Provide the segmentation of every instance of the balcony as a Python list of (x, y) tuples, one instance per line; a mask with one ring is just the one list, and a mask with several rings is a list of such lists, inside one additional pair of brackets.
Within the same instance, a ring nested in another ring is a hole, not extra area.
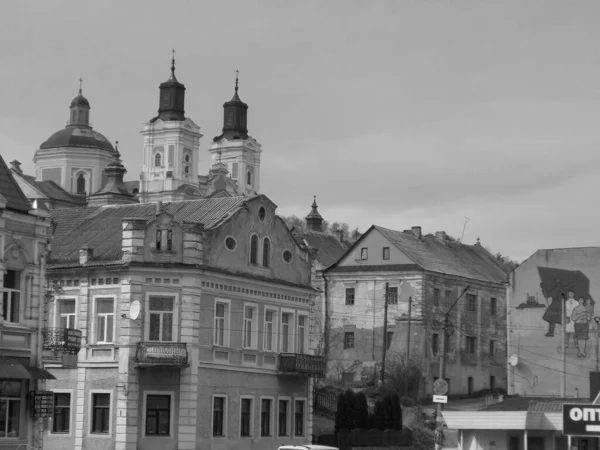
[(67, 354), (76, 355), (81, 348), (82, 331), (70, 328), (44, 328), (42, 331), (43, 345), (43, 349), (61, 352)]
[(324, 356), (318, 356), (305, 354), (287, 353), (283, 353), (279, 355), (278, 371), (283, 372), (301, 374), (306, 374), (312, 376), (324, 376), (326, 367)]
[(135, 359), (136, 365), (138, 367), (188, 367), (188, 355), (186, 343), (163, 342), (158, 341), (154, 342), (139, 342), (137, 347)]

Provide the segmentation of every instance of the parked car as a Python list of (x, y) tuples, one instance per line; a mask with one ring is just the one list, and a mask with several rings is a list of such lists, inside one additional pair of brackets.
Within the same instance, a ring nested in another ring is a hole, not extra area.
[(279, 447), (278, 450), (339, 450), (338, 448), (329, 446), (321, 445), (309, 444), (305, 444), (303, 445), (284, 445)]

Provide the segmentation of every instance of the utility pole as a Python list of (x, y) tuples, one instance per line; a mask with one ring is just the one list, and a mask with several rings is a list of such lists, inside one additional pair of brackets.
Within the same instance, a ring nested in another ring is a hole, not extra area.
[(387, 341), (387, 323), (389, 292), (389, 284), (390, 283), (386, 282), (385, 287), (384, 310), (383, 340), (382, 362), (381, 377), (381, 384), (383, 385), (385, 378), (385, 365), (386, 361)]
[[(445, 353), (446, 355), (447, 339), (447, 332), (450, 327), (449, 316), (450, 313), (462, 296), (466, 293), (470, 286), (466, 286), (465, 288), (457, 299), (444, 315), (444, 321), (442, 337), (442, 350), (440, 359), (439, 374), (439, 379), (445, 380), (446, 362)], [(436, 435), (435, 450), (442, 450), (442, 440), (441, 436), (443, 431), (441, 414), (442, 410), (442, 403), (437, 403), (436, 416), (437, 426)]]

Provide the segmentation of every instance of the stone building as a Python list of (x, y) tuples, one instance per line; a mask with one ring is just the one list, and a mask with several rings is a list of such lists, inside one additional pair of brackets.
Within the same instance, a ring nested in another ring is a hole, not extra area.
[[(431, 393), (433, 380), (438, 376), (443, 334), (441, 326), (444, 315), (460, 297), (450, 314), (454, 332), (447, 340), (446, 371), (450, 394), (468, 394), (481, 389), (506, 388), (506, 291), (507, 273), (480, 244), (468, 245), (452, 240), (443, 232), (424, 236), (419, 226), (410, 230), (396, 231), (374, 225), (335, 263), (323, 272), (327, 280), (328, 342), (328, 376), (356, 380), (378, 374), (383, 357), (384, 339), (389, 367), (396, 361), (411, 358), (420, 369), (425, 381), (421, 393)], [(384, 329), (386, 296), (387, 300), (387, 329)]]

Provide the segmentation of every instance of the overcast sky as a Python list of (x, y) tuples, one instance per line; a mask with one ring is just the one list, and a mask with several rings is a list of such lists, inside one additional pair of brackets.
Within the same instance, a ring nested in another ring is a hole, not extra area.
[(33, 174), (33, 153), (51, 134), (64, 126), (82, 76), (84, 95), (90, 100), (92, 126), (112, 141), (118, 140), (128, 179), (138, 179), (141, 166), (143, 124), (157, 114), (159, 84), (168, 78), (172, 48), (176, 49), (176, 77), (186, 85), (186, 114), (201, 127), (200, 174), (209, 171), (209, 145), (222, 128), (222, 104), (232, 96), (236, 68), (240, 70), (240, 98), (249, 104), (248, 132), (262, 144), (261, 191), (279, 205), (279, 214), (305, 216), (315, 194), (325, 220), (345, 222), (364, 231), (372, 224), (400, 230), (419, 224), (426, 233), (443, 230), (459, 238), (468, 217), (464, 241), (472, 244), (479, 235), (483, 244), (521, 261), (540, 248), (600, 246), (600, 125), (600, 1), (531, 0), (249, 1), (65, 1), (3, 2), (0, 18), (0, 152), (7, 162), (18, 158), (27, 173)]

